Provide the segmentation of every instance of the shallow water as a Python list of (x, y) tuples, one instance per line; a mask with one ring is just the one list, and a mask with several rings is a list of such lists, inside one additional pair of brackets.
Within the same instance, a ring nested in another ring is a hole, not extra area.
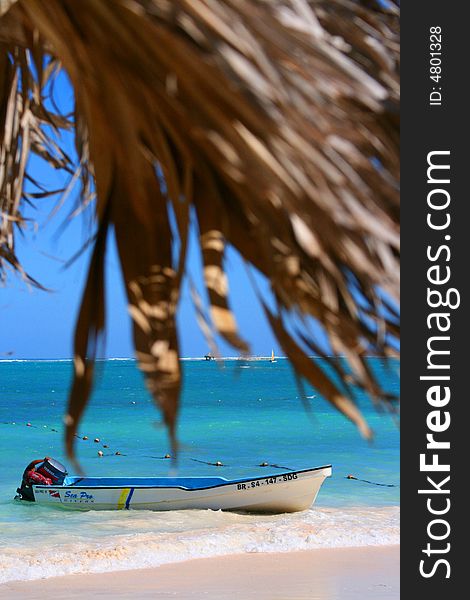
[[(247, 515), (209, 511), (177, 511), (159, 514), (145, 511), (67, 512), (12, 501), (26, 463), (48, 454), (67, 464), (62, 447), (62, 420), (71, 373), (70, 361), (0, 362), (0, 454), (3, 462), (0, 484), (0, 581), (35, 578), (68, 573), (115, 570), (150, 566), (192, 558), (241, 552), (278, 551), (324, 547), (398, 543), (399, 511), (399, 433), (389, 416), (376, 412), (362, 396), (357, 399), (376, 435), (373, 445), (361, 439), (355, 428), (307, 387), (312, 412), (309, 416), (302, 404), (288, 361), (280, 359), (276, 362), (247, 362), (242, 369), (239, 361), (226, 361), (223, 368), (214, 362), (194, 361), (184, 362), (184, 385), (179, 433), (182, 446), (176, 474), (248, 477), (279, 472), (275, 467), (258, 467), (263, 462), (299, 469), (333, 463), (333, 477), (325, 481), (313, 509), (290, 515)], [(161, 458), (170, 450), (164, 429), (155, 425), (159, 418), (133, 361), (101, 361), (97, 386), (79, 432), (89, 440), (77, 439), (77, 454), (88, 476), (135, 475), (169, 475), (171, 461)], [(398, 390), (397, 364), (371, 359), (371, 364), (388, 390)], [(359, 478), (396, 487), (376, 486), (345, 478), (350, 473)], [(225, 467), (214, 467), (198, 461), (223, 462)], [(99, 458), (97, 452), (101, 449), (106, 456)]]

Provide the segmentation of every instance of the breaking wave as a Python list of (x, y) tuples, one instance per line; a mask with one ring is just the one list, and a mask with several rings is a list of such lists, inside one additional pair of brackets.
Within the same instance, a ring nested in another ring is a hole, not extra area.
[(65, 530), (50, 537), (31, 535), (27, 545), (23, 536), (22, 543), (12, 544), (12, 540), (0, 550), (0, 582), (37, 579), (76, 573), (93, 573), (153, 567), (193, 559), (244, 553), (269, 552), (284, 552), (324, 548), (390, 545), (399, 543), (399, 507), (366, 508), (317, 508), (300, 513), (284, 515), (246, 515), (207, 510), (154, 513), (146, 511), (113, 512), (88, 512), (86, 522), (78, 520), (86, 516), (82, 513), (74, 514), (73, 520)]

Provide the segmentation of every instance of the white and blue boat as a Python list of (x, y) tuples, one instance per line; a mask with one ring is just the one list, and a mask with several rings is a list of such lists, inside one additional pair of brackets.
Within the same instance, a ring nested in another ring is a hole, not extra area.
[(323, 481), (333, 473), (330, 465), (315, 468), (277, 473), (273, 475), (229, 480), (222, 477), (114, 477), (105, 478), (66, 476), (60, 485), (31, 485), (34, 501), (40, 504), (82, 510), (144, 509), (157, 511), (191, 509), (204, 509), (277, 513), (302, 511), (308, 509), (315, 501)]

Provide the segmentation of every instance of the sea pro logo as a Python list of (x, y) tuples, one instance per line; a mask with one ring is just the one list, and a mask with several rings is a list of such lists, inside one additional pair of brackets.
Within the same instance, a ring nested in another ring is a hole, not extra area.
[(64, 495), (63, 502), (74, 503), (94, 503), (94, 495), (90, 494), (85, 491), (77, 492), (72, 492), (71, 490), (67, 490)]

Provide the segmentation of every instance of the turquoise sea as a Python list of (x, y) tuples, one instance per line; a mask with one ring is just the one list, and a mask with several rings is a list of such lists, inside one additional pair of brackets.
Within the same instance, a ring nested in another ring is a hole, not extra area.
[[(312, 411), (305, 410), (288, 360), (243, 362), (227, 359), (224, 363), (189, 360), (183, 362), (184, 380), (179, 437), (182, 446), (177, 464), (162, 457), (170, 451), (167, 436), (133, 360), (113, 359), (99, 362), (97, 384), (79, 433), (88, 440), (77, 439), (77, 455), (88, 476), (220, 475), (229, 478), (254, 476), (281, 472), (274, 467), (259, 467), (264, 462), (297, 470), (332, 463), (333, 477), (326, 480), (312, 510), (286, 515), (252, 515), (193, 510), (168, 512), (133, 511), (75, 512), (41, 507), (12, 500), (24, 469), (32, 459), (51, 456), (68, 465), (63, 451), (62, 422), (72, 370), (72, 361), (0, 361), (0, 582), (45, 577), (80, 572), (99, 572), (152, 566), (194, 558), (243, 552), (284, 551), (324, 547), (393, 544), (399, 542), (399, 430), (389, 415), (375, 411), (368, 399), (358, 394), (358, 403), (376, 434), (372, 445), (361, 438), (355, 427), (330, 407), (310, 386), (305, 388)], [(399, 362), (370, 359), (370, 364), (388, 390), (397, 392)], [(345, 478), (349, 473), (360, 479), (387, 485), (375, 485)], [(220, 461), (226, 466), (216, 467), (204, 463)]]

